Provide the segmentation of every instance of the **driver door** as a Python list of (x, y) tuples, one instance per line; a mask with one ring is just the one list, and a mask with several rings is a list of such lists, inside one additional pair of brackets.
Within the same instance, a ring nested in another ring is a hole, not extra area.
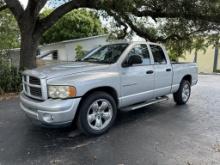
[(135, 45), (130, 51), (126, 59), (133, 55), (137, 55), (141, 56), (142, 60), (142, 64), (133, 65), (128, 67), (122, 67), (121, 76), (121, 93), (122, 97), (120, 99), (122, 106), (126, 106), (146, 101), (153, 98), (154, 96), (154, 81), (155, 77), (153, 64), (152, 66), (151, 64), (152, 62), (150, 56), (147, 45), (145, 44), (141, 44), (139, 45)]

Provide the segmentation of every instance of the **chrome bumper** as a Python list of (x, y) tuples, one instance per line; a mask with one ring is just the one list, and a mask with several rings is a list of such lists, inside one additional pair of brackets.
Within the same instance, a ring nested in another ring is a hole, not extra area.
[(38, 101), (30, 98), (21, 93), (20, 96), (20, 106), (22, 110), (26, 113), (26, 115), (32, 119), (37, 120), (42, 124), (50, 126), (54, 126), (67, 124), (72, 122), (75, 116), (81, 98), (68, 99), (64, 100), (58, 99), (49, 99), (45, 101)]

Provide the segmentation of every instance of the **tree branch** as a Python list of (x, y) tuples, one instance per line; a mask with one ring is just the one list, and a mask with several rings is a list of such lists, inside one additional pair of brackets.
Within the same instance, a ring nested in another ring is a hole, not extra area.
[(42, 8), (44, 7), (48, 0), (29, 0), (28, 3), (26, 10), (27, 12), (28, 10), (33, 13), (34, 16), (37, 16)]
[(24, 10), (19, 1), (17, 0), (5, 0), (5, 2), (7, 6), (11, 11), (15, 17), (19, 24), (20, 21), (19, 21), (21, 18), (22, 13), (23, 15)]
[(110, 16), (114, 17), (115, 20), (119, 25), (123, 26), (123, 35), (122, 33), (119, 37), (118, 35), (118, 39), (122, 39), (126, 37), (128, 28), (128, 26), (122, 19), (122, 18), (112, 11), (108, 10), (106, 10), (107, 14)]
[(155, 19), (156, 18), (177, 18), (181, 17), (186, 19), (189, 20), (203, 20), (211, 22), (220, 23), (220, 13), (217, 14), (205, 15), (193, 12), (183, 13), (185, 12), (165, 12), (161, 11), (143, 10), (144, 11), (133, 10), (132, 12), (135, 16), (140, 17), (144, 17), (149, 16)]
[(116, 21), (123, 26), (128, 26), (139, 36), (144, 38), (149, 41), (154, 42), (166, 42), (169, 40), (183, 40), (193, 35), (195, 35), (205, 31), (205, 30), (210, 29), (210, 26), (206, 28), (204, 27), (200, 27), (197, 29), (193, 30), (189, 32), (187, 32), (182, 35), (179, 34), (174, 32), (174, 33), (167, 36), (162, 36), (152, 35), (149, 29), (135, 25), (134, 22), (135, 21), (132, 21), (128, 15), (124, 14), (119, 14), (113, 11), (108, 11), (107, 13), (111, 16), (113, 16)]
[(134, 32), (139, 36), (145, 38), (145, 40), (148, 40), (154, 42), (158, 40), (153, 36), (152, 35), (147, 29), (145, 29), (138, 27), (134, 24), (132, 20), (130, 20), (130, 18), (126, 15), (123, 16), (127, 23)]
[(0, 12), (8, 8), (7, 5), (4, 5), (0, 7)]
[(87, 1), (81, 0), (73, 0), (71, 1), (66, 3), (62, 5), (57, 8), (49, 15), (41, 20), (39, 20), (39, 26), (37, 27), (40, 27), (39, 32), (41, 33), (48, 29), (59, 19), (64, 15), (72, 10), (85, 7), (89, 7), (91, 5), (86, 2)]

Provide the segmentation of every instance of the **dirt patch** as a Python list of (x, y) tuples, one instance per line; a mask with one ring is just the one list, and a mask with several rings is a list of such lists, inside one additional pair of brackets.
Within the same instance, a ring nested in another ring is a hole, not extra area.
[(19, 94), (20, 93), (5, 93), (7, 94), (0, 95), (0, 101), (11, 100), (9, 99), (17, 98)]

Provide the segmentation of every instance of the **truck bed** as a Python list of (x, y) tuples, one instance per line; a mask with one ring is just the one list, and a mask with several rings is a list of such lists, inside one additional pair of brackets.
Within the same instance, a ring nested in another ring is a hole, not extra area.
[(174, 64), (172, 61), (171, 65), (173, 69), (173, 81), (172, 83), (175, 87), (175, 85), (180, 84), (181, 80), (184, 75), (191, 75), (192, 77), (191, 84), (194, 85), (197, 83), (198, 79), (198, 69), (196, 63), (184, 62), (179, 63), (175, 62)]

